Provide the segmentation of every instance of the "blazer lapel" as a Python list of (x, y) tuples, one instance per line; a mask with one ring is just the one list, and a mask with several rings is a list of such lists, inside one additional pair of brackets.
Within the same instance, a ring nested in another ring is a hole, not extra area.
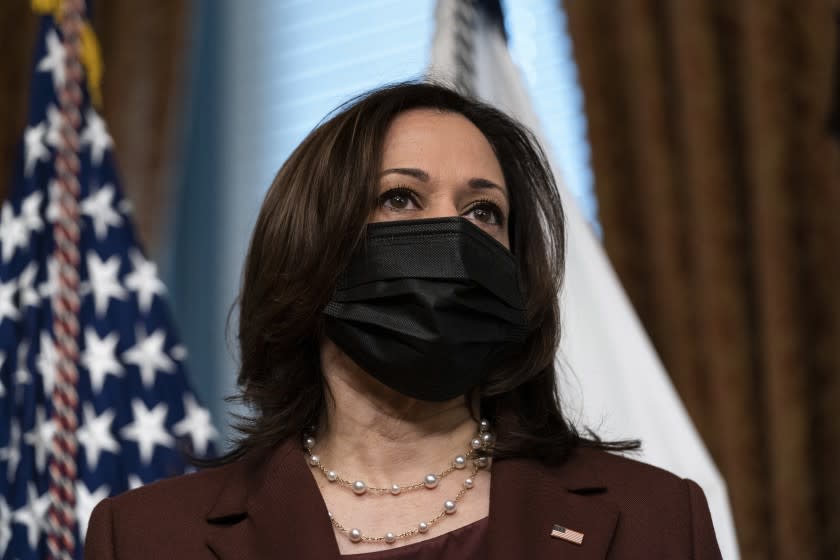
[(265, 558), (339, 558), (339, 552), (327, 511), (316, 485), (294, 441), (289, 440), (268, 453), (240, 461), (226, 481), (218, 498), (206, 517), (209, 527), (207, 538), (208, 547), (222, 560)]
[[(598, 481), (597, 474), (585, 469), (573, 454), (569, 461), (558, 467), (547, 467), (533, 460), (515, 459), (497, 461), (492, 468), (492, 474), (488, 539), (489, 560), (507, 560), (512, 558), (547, 559), (563, 558), (572, 560), (601, 559), (606, 557), (619, 516), (618, 509), (598, 497), (607, 489)], [(569, 539), (574, 532), (583, 534), (582, 544), (576, 544), (567, 539), (551, 537), (554, 525), (559, 525), (568, 531), (563, 535)]]
[[(576, 460), (576, 454), (560, 467), (547, 467), (534, 460), (511, 459), (493, 463), (488, 531), (488, 560), (508, 560), (512, 558), (590, 560), (606, 558), (619, 515), (618, 510), (607, 501), (599, 498), (607, 489), (583, 461)], [(221, 560), (231, 560), (261, 558), (339, 558), (340, 554), (323, 500), (295, 442), (290, 440), (268, 452), (248, 457), (233, 465), (213, 506), (206, 516), (208, 527), (206, 541), (209, 548)], [(555, 524), (584, 535), (581, 544), (550, 536)]]

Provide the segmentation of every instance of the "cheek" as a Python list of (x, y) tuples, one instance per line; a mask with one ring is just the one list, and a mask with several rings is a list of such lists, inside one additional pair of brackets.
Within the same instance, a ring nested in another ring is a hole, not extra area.
[(511, 250), (509, 235), (506, 228), (504, 228), (506, 229), (498, 234), (497, 239), (509, 250)]
[(484, 232), (492, 237), (510, 251), (510, 241), (509, 234), (507, 230), (507, 227), (499, 228), (495, 226), (488, 226), (477, 223), (475, 224), (481, 228)]
[(380, 207), (372, 211), (369, 215), (368, 219), (368, 223), (372, 223), (388, 221), (399, 219), (399, 218), (391, 213)]
[(381, 210), (377, 208), (369, 213), (367, 222), (372, 223), (384, 221)]

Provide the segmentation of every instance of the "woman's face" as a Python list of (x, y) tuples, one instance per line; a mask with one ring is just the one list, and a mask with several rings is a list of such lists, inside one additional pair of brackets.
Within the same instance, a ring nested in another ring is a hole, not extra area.
[(510, 209), (508, 192), (501, 167), (490, 144), (478, 128), (462, 115), (429, 109), (415, 109), (399, 114), (391, 124), (385, 138), (382, 168), (378, 185), (379, 199), (377, 207), (371, 217), (370, 222), (458, 216), (462, 216), (470, 220), (509, 249), (508, 220)]

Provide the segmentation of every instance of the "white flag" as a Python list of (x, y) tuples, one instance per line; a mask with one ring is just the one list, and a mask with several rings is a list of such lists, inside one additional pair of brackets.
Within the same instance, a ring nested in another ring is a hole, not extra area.
[[(601, 245), (592, 232), (576, 202), (562, 182), (556, 161), (551, 161), (567, 216), (567, 252), (565, 284), (561, 301), (563, 338), (557, 359), (559, 391), (567, 414), (579, 428), (591, 427), (603, 439), (641, 439), (643, 446), (639, 459), (695, 481), (702, 487), (708, 500), (722, 556), (730, 560), (739, 558), (736, 536), (725, 484), (686, 411), (607, 258)], [(472, 7), (475, 3), (462, 0), (437, 0), (437, 24), (428, 76), (438, 81), (467, 85), (472, 94), (517, 119), (542, 139), (540, 127), (518, 70), (511, 59), (501, 27), (484, 13)]]

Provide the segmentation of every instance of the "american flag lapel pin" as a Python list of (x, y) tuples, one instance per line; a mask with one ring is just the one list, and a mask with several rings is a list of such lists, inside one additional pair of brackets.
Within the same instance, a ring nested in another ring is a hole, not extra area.
[(584, 534), (580, 532), (555, 524), (550, 534), (551, 537), (560, 539), (579, 545), (583, 543)]

